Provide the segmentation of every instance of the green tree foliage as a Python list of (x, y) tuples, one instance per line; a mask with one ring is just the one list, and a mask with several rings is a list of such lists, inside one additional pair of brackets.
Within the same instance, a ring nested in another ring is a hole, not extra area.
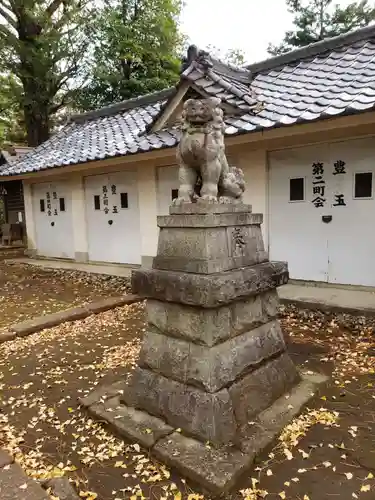
[(178, 19), (181, 9), (181, 0), (106, 0), (104, 9), (96, 20), (95, 33), (93, 40), (94, 46), (92, 55), (93, 65), (88, 85), (83, 89), (77, 102), (77, 108), (82, 109), (93, 109), (116, 102), (168, 87), (177, 81), (180, 68), (181, 37), (178, 28)]
[(368, 0), (362, 0), (358, 2), (354, 2), (345, 7), (341, 7), (332, 0), (286, 0), (288, 9), (294, 16), (294, 20), (295, 30), (286, 32), (284, 39), (279, 46), (270, 45), (268, 49), (269, 53), (273, 55), (278, 55), (303, 46), (348, 32), (354, 29), (364, 27), (375, 20), (375, 9), (374, 5), (370, 5)]
[(28, 145), (35, 146), (43, 142), (49, 137), (51, 125), (51, 116), (67, 104), (74, 94), (79, 83), (82, 79), (85, 66), (82, 62), (87, 52), (89, 32), (87, 28), (91, 17), (88, 8), (94, 2), (87, 0), (0, 0), (0, 71), (13, 77), (13, 102), (16, 110), (22, 109), (23, 113)]
[(20, 106), (20, 94), (22, 94), (22, 90), (20, 86), (12, 75), (0, 75), (0, 148), (2, 148), (6, 145), (15, 143), (22, 144), (27, 144), (22, 108)]

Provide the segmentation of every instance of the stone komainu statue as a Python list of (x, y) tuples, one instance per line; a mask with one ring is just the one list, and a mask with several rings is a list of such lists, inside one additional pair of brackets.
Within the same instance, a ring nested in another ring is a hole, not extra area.
[(223, 112), (220, 106), (221, 100), (217, 98), (209, 98), (205, 99), (189, 99), (184, 104), (182, 116), (182, 135), (177, 152), (177, 156), (179, 163), (179, 180), (180, 184), (178, 197), (174, 204), (188, 203), (195, 201), (199, 201), (228, 203), (241, 201), (245, 186), (242, 170), (234, 167), (229, 167), (225, 153)]

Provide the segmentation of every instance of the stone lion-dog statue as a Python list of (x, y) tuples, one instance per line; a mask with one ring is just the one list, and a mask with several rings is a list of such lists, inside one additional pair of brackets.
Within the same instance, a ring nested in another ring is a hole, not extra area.
[(184, 103), (182, 115), (182, 136), (177, 151), (177, 157), (179, 164), (179, 188), (178, 197), (173, 202), (177, 205), (194, 202), (225, 203), (241, 202), (245, 186), (243, 173), (241, 169), (234, 167), (229, 167), (225, 153), (223, 112), (220, 106), (221, 100), (217, 98), (206, 98), (204, 99), (189, 99)]

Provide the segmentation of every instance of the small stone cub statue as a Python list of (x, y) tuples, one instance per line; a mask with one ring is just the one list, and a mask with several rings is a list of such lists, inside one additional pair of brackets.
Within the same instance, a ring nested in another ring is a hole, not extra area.
[(225, 153), (223, 112), (220, 106), (221, 100), (217, 98), (207, 98), (205, 99), (189, 99), (184, 104), (182, 116), (182, 136), (177, 151), (177, 157), (179, 164), (179, 180), (180, 184), (178, 198), (174, 200), (175, 204), (196, 202), (230, 203), (242, 201), (242, 195), (245, 189), (245, 184), (242, 170), (234, 167), (229, 167)]

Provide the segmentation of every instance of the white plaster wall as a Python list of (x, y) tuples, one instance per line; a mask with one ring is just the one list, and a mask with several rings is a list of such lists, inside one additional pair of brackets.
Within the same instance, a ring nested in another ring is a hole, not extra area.
[(71, 191), (73, 225), (74, 251), (79, 260), (84, 260), (85, 255), (87, 260), (88, 250), (87, 223), (86, 218), (85, 193), (84, 188), (84, 178), (80, 173), (72, 176), (70, 183)]
[(30, 253), (32, 254), (36, 252), (36, 232), (34, 214), (33, 209), (33, 205), (32, 184), (23, 181), (24, 204), (25, 210), (25, 218), (27, 238), (27, 247)]
[(252, 209), (253, 213), (262, 213), (264, 218), (262, 229), (265, 247), (268, 250), (269, 235), (268, 233), (269, 229), (268, 216), (269, 218), (268, 207), (268, 179), (267, 152), (264, 150), (244, 150), (233, 151), (231, 155), (236, 165), (243, 170), (246, 184), (246, 189), (244, 195), (244, 202), (252, 205)]
[(152, 165), (142, 164), (143, 163), (137, 165), (138, 185), (138, 194), (140, 218), (141, 250), (141, 256), (155, 256), (157, 251), (158, 235), (157, 219), (158, 207), (157, 196), (156, 173), (156, 167)]
[(173, 165), (171, 166), (165, 166), (157, 168), (157, 184), (158, 206), (158, 215), (169, 215), (169, 208), (172, 202), (172, 189), (179, 189), (178, 170), (178, 165)]
[[(152, 164), (140, 162), (136, 166), (137, 172), (141, 250), (141, 256), (151, 257), (156, 255), (159, 231), (157, 225), (157, 214), (168, 213), (167, 206), (169, 207), (172, 188), (178, 188), (177, 173), (177, 166), (158, 167)], [(252, 205), (254, 213), (259, 212), (264, 214), (263, 232), (266, 248), (268, 248), (268, 217), (267, 184), (268, 180), (267, 161), (267, 155), (265, 150), (252, 150), (236, 147), (230, 151), (231, 164), (242, 168), (245, 176), (246, 186), (244, 201)], [(85, 172), (78, 172), (65, 178), (69, 183), (71, 190), (73, 226), (74, 252), (81, 257), (88, 252), (88, 239), (85, 201), (84, 178)], [(29, 250), (35, 250), (36, 234), (32, 202), (32, 192), (30, 183), (24, 182), (25, 210)], [(116, 169), (103, 169), (107, 170), (121, 170), (117, 165)], [(129, 168), (135, 168), (134, 164), (129, 164)], [(128, 165), (122, 167), (127, 169)]]

